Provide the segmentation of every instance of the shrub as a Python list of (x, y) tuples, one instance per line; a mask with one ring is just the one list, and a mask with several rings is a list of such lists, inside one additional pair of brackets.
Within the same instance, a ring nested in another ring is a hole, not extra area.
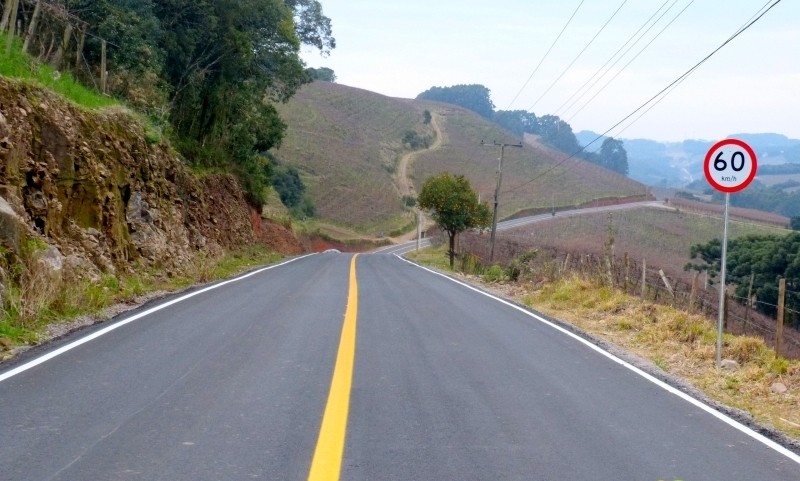
[(504, 279), (504, 271), (502, 267), (496, 264), (488, 268), (483, 275), (485, 281), (490, 282), (498, 282)]

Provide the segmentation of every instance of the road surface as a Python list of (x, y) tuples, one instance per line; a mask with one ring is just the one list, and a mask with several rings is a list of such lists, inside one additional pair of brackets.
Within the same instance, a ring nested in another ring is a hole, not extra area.
[(662, 480), (800, 480), (800, 457), (760, 437), (536, 315), (392, 255), (327, 253), (303, 257), (244, 277), (159, 301), (42, 349), (0, 370), (0, 480), (304, 480), (562, 480), (571, 479)]

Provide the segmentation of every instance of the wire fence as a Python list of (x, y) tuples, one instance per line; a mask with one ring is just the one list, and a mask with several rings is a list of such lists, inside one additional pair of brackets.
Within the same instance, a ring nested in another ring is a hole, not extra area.
[[(108, 60), (107, 51), (108, 47), (119, 48), (119, 46), (91, 32), (91, 25), (72, 13), (63, 5), (56, 2), (41, 0), (3, 0), (3, 17), (0, 28), (4, 35), (15, 36), (22, 39), (24, 51), (41, 62), (51, 65), (55, 70), (69, 72), (86, 84), (93, 85), (99, 92), (108, 93)], [(88, 47), (92, 54), (87, 54)]]
[[(598, 279), (604, 283), (646, 300), (701, 314), (716, 325), (719, 315), (719, 287), (706, 287), (698, 274), (692, 282), (670, 276), (657, 266), (648, 265), (646, 260), (638, 261), (624, 256), (620, 258), (609, 255), (583, 254), (561, 251), (550, 248), (539, 249), (531, 264), (536, 276), (542, 279), (556, 280), (570, 273), (578, 273)], [(733, 334), (756, 336), (761, 338), (771, 347), (775, 347), (777, 336), (777, 320), (758, 311), (755, 306), (765, 303), (732, 295), (729, 289), (724, 316), (724, 331)], [(489, 259), (488, 247), (485, 236), (465, 232), (460, 237), (457, 249), (462, 270), (469, 270), (482, 259)], [(507, 265), (509, 261), (530, 250), (531, 245), (511, 240), (497, 243), (494, 258), (502, 265)], [(788, 358), (800, 358), (800, 331), (784, 324), (781, 355)], [(786, 314), (797, 316), (797, 311), (785, 309)]]

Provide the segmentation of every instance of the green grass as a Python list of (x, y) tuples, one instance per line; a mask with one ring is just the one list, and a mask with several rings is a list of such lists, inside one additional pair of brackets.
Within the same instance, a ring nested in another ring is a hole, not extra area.
[(93, 109), (112, 106), (120, 104), (116, 100), (86, 87), (79, 82), (69, 73), (58, 72), (48, 65), (39, 62), (22, 52), (20, 42), (16, 41), (10, 52), (6, 53), (5, 48), (0, 48), (0, 75), (10, 78), (28, 80), (45, 87), (58, 93), (77, 104), (86, 108)]

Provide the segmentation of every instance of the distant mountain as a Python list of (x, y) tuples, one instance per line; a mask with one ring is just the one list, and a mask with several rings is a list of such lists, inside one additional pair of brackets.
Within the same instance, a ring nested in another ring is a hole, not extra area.
[[(690, 139), (680, 142), (661, 142), (645, 139), (622, 139), (628, 155), (629, 177), (651, 186), (674, 187), (684, 187), (695, 181), (703, 179), (703, 161), (708, 150), (716, 141)], [(731, 138), (737, 138), (748, 143), (755, 151), (760, 165), (780, 165), (790, 163), (800, 164), (800, 140), (789, 138), (782, 134), (770, 133), (749, 134), (744, 132), (727, 136)], [(575, 135), (581, 145), (585, 145), (600, 135), (590, 131), (581, 131)], [(588, 149), (593, 151), (599, 148), (603, 139), (599, 139)]]

